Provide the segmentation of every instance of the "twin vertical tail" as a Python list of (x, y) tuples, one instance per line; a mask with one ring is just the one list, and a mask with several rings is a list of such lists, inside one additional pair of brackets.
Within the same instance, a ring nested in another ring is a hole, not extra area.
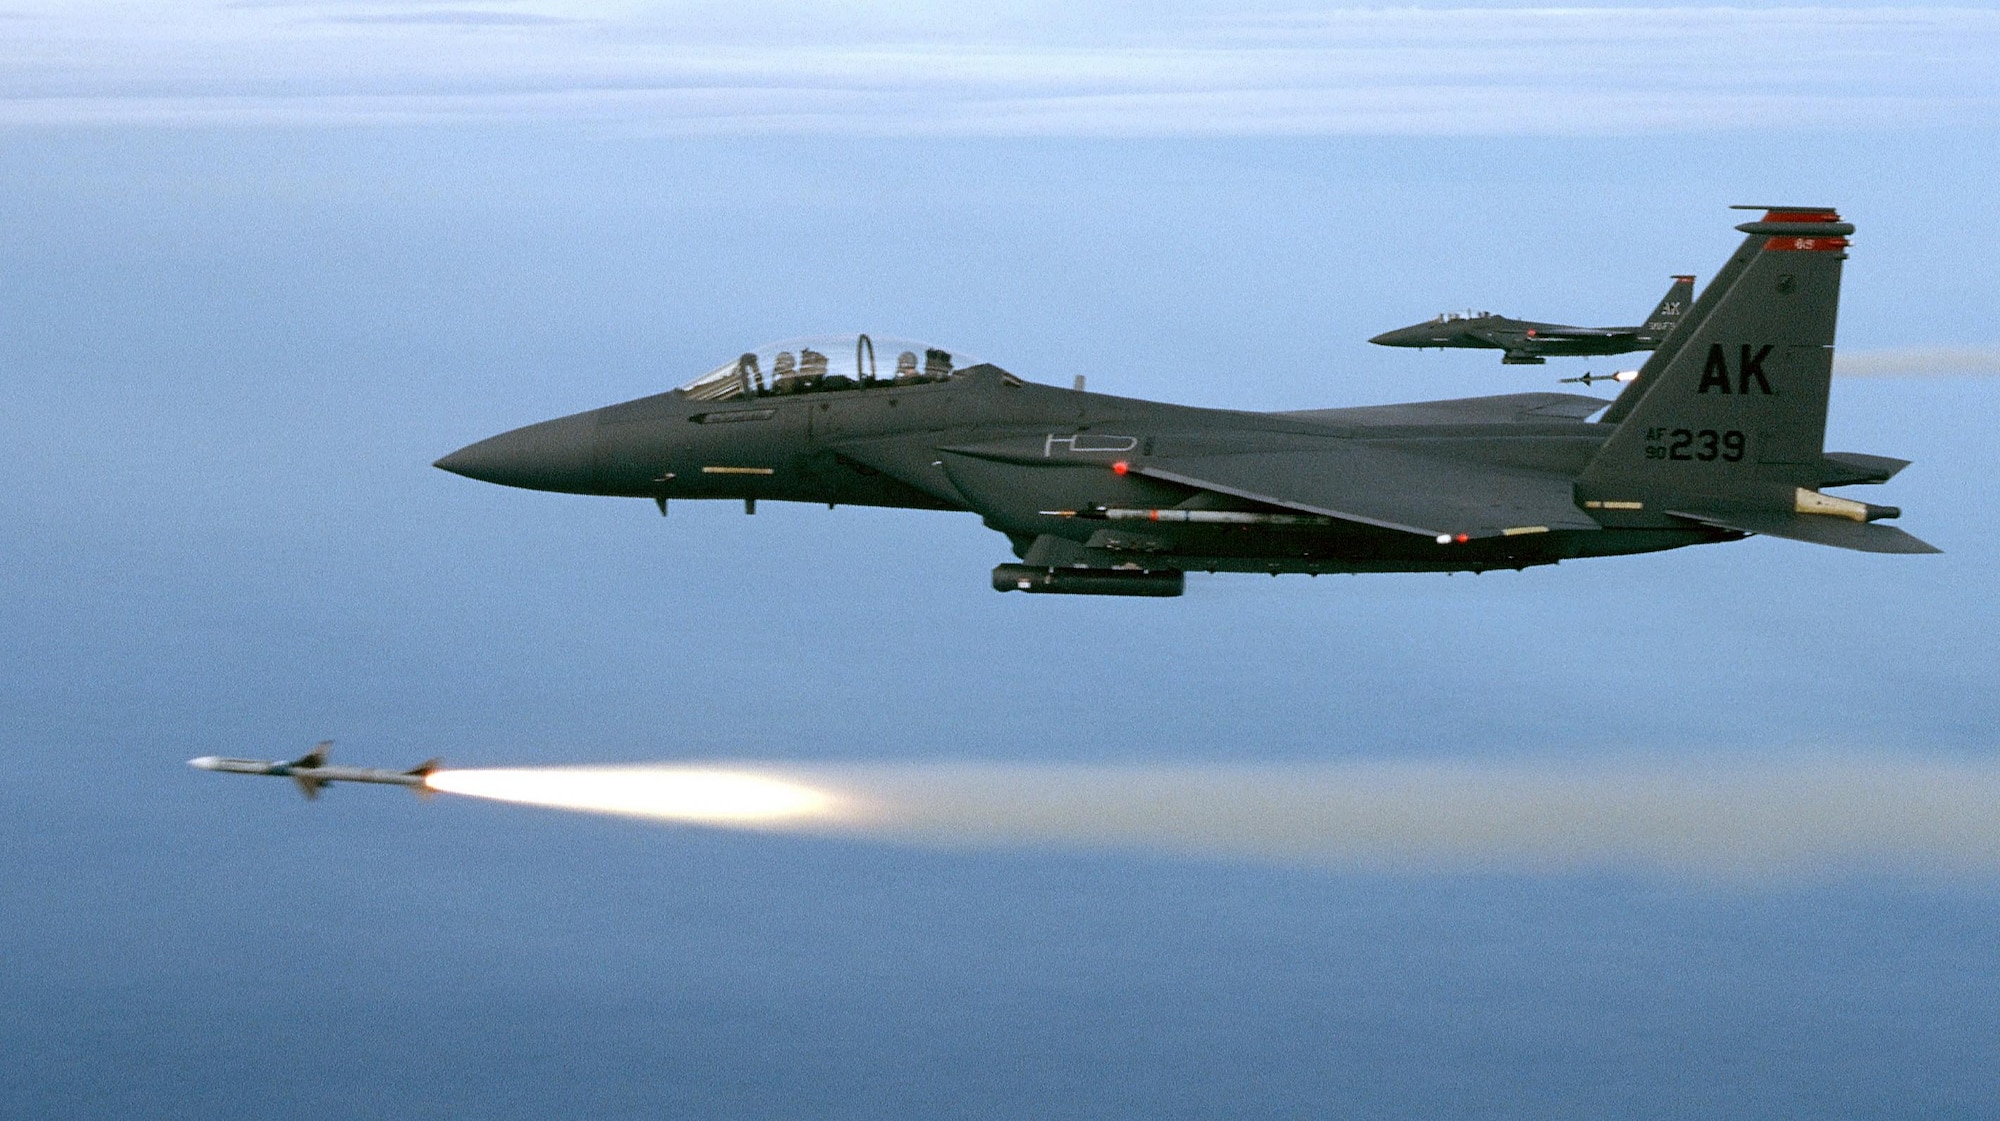
[(1577, 479), (1576, 501), (1606, 525), (1659, 526), (1693, 523), (1875, 552), (1936, 552), (1932, 547), (1893, 527), (1873, 523), (1898, 511), (1819, 493), (1844, 473), (1823, 451), (1841, 271), (1853, 228), (1829, 207), (1773, 207), (1759, 220), (1737, 226), (1747, 238), (1603, 417), (1618, 428)]

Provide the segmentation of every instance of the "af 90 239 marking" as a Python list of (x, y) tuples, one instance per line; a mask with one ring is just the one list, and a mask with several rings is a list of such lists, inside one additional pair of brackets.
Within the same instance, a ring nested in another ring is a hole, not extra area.
[(1648, 431), (1649, 442), (1646, 448), (1646, 458), (1656, 460), (1693, 461), (1708, 462), (1719, 461), (1733, 463), (1743, 461), (1747, 448), (1747, 437), (1741, 430), (1703, 430), (1653, 428)]

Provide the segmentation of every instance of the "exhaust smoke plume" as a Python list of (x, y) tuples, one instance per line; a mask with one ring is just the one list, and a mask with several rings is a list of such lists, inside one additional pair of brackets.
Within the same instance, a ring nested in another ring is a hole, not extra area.
[(1882, 757), (1752, 760), (1707, 758), (1668, 763), (1466, 762), (1237, 766), (1069, 766), (996, 764), (639, 766), (437, 771), (429, 780), (436, 790), (519, 803), (703, 825), (833, 835), (949, 847), (1070, 846), (1310, 864), (1346, 869), (1571, 871), (1598, 868), (1635, 868), (1726, 877), (1820, 870), (1988, 873), (2000, 871), (2000, 764)]
[(1913, 347), (1905, 348), (1835, 352), (1834, 371), (1837, 375), (1852, 377), (1972, 377), (2000, 375), (2000, 347)]

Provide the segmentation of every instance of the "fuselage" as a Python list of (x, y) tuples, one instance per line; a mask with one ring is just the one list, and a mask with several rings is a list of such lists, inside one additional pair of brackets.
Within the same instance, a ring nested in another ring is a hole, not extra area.
[[(676, 390), (517, 429), (470, 446), (438, 462), (446, 470), (492, 482), (549, 491), (644, 498), (779, 501), (973, 511), (1013, 541), (1016, 554), (1034, 563), (1120, 563), (1196, 570), (1302, 572), (1483, 570), (1544, 564), (1579, 556), (1650, 551), (1727, 537), (1708, 529), (1663, 525), (1470, 541), (1450, 550), (1412, 533), (1330, 518), (1173, 521), (1131, 516), (1132, 512), (1179, 509), (1191, 500), (1190, 489), (1130, 469), (1155, 457), (1320, 448), (1332, 441), (1370, 441), (1507, 473), (1573, 479), (1604, 441), (1604, 428), (1572, 417), (1514, 418), (1492, 423), (1441, 422), (1418, 406), (1254, 413), (1167, 404), (1032, 384), (987, 365), (929, 383), (856, 385), (704, 400)], [(1195, 508), (1268, 513), (1264, 504), (1205, 494), (1193, 499)], [(1082, 560), (1031, 556), (1063, 541), (1086, 553)]]
[(1527, 321), (1483, 313), (1475, 315), (1449, 315), (1380, 334), (1368, 340), (1377, 345), (1408, 348), (1456, 348), (1501, 349), (1513, 354), (1547, 357), (1616, 355), (1655, 348), (1665, 331), (1650, 331), (1646, 326), (1579, 328), (1568, 325)]
[[(971, 511), (1009, 538), (1020, 563), (995, 567), (995, 589), (1062, 594), (1179, 595), (1187, 570), (1288, 572), (1485, 571), (1763, 535), (1864, 552), (1926, 554), (1936, 548), (1884, 522), (1901, 510), (1826, 494), (1822, 488), (1888, 481), (1907, 461), (1823, 450), (1839, 279), (1851, 226), (1829, 208), (1776, 208), (1737, 229), (1747, 237), (1691, 305), (1692, 276), (1679, 275), (1641, 329), (1596, 329), (1509, 322), (1519, 338), (1483, 323), (1458, 345), (1553, 344), (1576, 354), (1654, 348), (1614, 402), (1579, 394), (1525, 393), (1382, 406), (1269, 413), (1194, 408), (1036, 385), (936, 346), (863, 334), (796, 339), (740, 355), (676, 390), (503, 433), (438, 460), (439, 468), (499, 484), (584, 494), (673, 499), (771, 500)], [(1507, 348), (1503, 362), (1540, 362), (1540, 354)], [(1448, 335), (1400, 345), (1449, 344)]]

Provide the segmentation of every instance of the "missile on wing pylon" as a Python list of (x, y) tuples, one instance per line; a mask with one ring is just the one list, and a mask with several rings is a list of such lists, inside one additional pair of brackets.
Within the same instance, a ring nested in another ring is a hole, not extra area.
[(411, 787), (424, 796), (430, 793), (426, 780), (442, 761), (434, 758), (407, 771), (327, 765), (327, 757), (333, 741), (323, 741), (305, 756), (290, 762), (205, 756), (189, 760), (189, 766), (202, 770), (293, 778), (308, 799), (317, 799), (321, 785), (333, 782), (375, 783)]

